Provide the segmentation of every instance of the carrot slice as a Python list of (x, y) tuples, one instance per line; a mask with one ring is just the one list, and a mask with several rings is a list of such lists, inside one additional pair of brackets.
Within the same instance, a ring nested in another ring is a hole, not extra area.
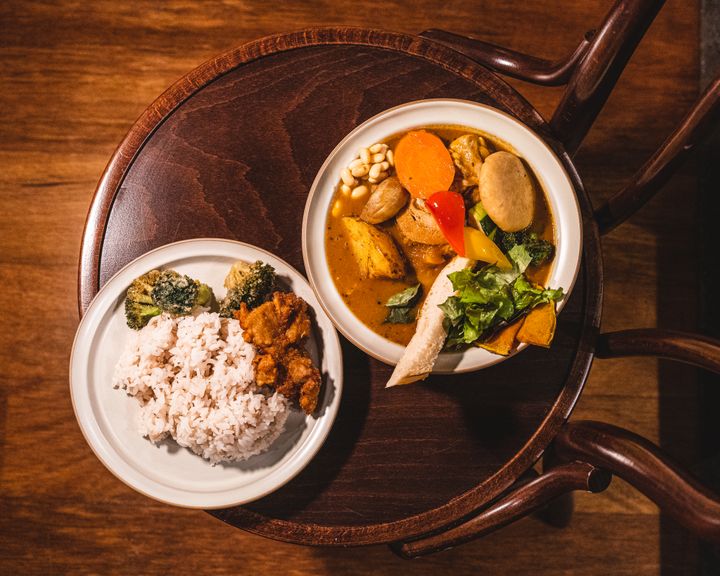
[(414, 197), (426, 198), (436, 192), (448, 190), (453, 181), (455, 174), (455, 167), (450, 154), (441, 139), (433, 134), (423, 130), (409, 132), (399, 141), (394, 151), (395, 165), (398, 177), (401, 183), (410, 193)]

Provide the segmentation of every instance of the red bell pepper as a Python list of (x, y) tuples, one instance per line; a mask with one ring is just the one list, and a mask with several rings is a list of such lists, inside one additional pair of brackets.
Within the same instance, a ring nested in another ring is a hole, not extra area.
[(465, 214), (465, 207), (462, 195), (456, 192), (450, 191), (441, 191), (433, 194), (425, 201), (428, 208), (437, 222), (440, 229), (450, 245), (458, 255), (465, 256), (465, 241), (464, 236)]

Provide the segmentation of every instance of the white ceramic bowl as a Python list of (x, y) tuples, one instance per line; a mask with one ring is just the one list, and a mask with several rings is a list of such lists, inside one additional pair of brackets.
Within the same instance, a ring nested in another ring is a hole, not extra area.
[[(335, 148), (321, 167), (311, 188), (304, 212), (302, 235), (303, 256), (307, 274), (321, 304), (334, 324), (343, 335), (368, 354), (388, 364), (397, 364), (405, 347), (381, 337), (361, 322), (345, 304), (330, 275), (326, 259), (325, 232), (328, 215), (341, 171), (357, 155), (357, 150), (409, 130), (436, 125), (456, 125), (479, 129), (508, 143), (530, 166), (546, 193), (555, 224), (556, 253), (547, 286), (564, 288), (566, 295), (557, 307), (561, 310), (574, 285), (579, 268), (582, 250), (582, 235), (580, 211), (572, 184), (559, 159), (541, 138), (518, 120), (494, 108), (474, 102), (449, 99), (433, 99), (407, 103), (387, 110), (369, 119), (350, 132)], [(508, 359), (480, 348), (473, 347), (461, 352), (442, 353), (435, 366), (434, 373), (464, 372), (480, 369)]]

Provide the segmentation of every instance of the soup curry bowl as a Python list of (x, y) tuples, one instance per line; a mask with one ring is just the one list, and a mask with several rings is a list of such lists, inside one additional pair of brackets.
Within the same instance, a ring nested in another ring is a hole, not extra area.
[[(339, 233), (331, 218), (342, 185), (341, 172), (358, 159), (358, 150), (367, 149), (377, 143), (390, 143), (392, 148), (398, 137), (412, 131), (426, 130), (448, 136), (446, 140), (464, 132), (480, 134), (497, 148), (510, 151), (521, 159), (532, 179), (548, 214), (551, 225), (551, 242), (555, 247), (554, 256), (544, 272), (544, 286), (563, 289), (564, 296), (556, 304), (559, 313), (571, 292), (577, 276), (582, 252), (582, 235), (580, 211), (571, 181), (557, 156), (539, 136), (516, 119), (492, 107), (469, 101), (446, 99), (434, 99), (408, 103), (387, 110), (369, 119), (350, 132), (333, 150), (320, 169), (311, 188), (304, 212), (302, 235), (303, 258), (308, 277), (323, 307), (334, 324), (347, 339), (372, 357), (391, 365), (397, 364), (406, 349), (401, 332), (373, 328), (353, 311), (341, 293), (338, 260), (346, 257), (338, 247), (331, 245), (331, 235)], [(474, 371), (500, 362), (525, 348), (526, 344), (519, 344), (507, 357), (476, 346), (441, 352), (433, 368), (433, 373), (446, 373)], [(388, 294), (376, 298), (370, 293), (361, 297), (376, 300), (370, 304), (381, 309)], [(401, 334), (400, 338), (390, 338), (387, 334)]]

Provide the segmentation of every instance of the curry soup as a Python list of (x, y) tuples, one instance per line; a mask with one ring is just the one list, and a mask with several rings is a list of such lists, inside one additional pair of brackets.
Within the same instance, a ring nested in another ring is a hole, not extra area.
[[(341, 179), (331, 202), (335, 209), (329, 212), (326, 228), (326, 250), (329, 269), (337, 289), (346, 304), (359, 320), (379, 335), (399, 344), (406, 345), (415, 332), (416, 322), (402, 323), (386, 323), (388, 309), (385, 304), (389, 298), (406, 288), (420, 283), (422, 287), (422, 297), (417, 303), (417, 311), (421, 307), (425, 297), (438, 274), (455, 253), (447, 245), (431, 246), (410, 242), (400, 234), (394, 217), (375, 226), (391, 236), (405, 258), (405, 276), (399, 279), (361, 277), (358, 263), (352, 252), (349, 240), (342, 224), (342, 219), (349, 216), (359, 217), (369, 197), (354, 198), (341, 194)], [(545, 194), (529, 166), (523, 162), (533, 183), (535, 195), (535, 213), (529, 229), (537, 234), (539, 238), (554, 243), (554, 224)], [(446, 146), (456, 138), (468, 134), (475, 134), (482, 137), (493, 151), (505, 151), (515, 153), (511, 146), (499, 139), (479, 130), (458, 126), (427, 126), (422, 129), (437, 135)], [(540, 265), (528, 267), (526, 275), (535, 284), (543, 284), (547, 281), (552, 263), (552, 259)], [(387, 139), (383, 142), (393, 151), (404, 132)], [(418, 261), (413, 252), (423, 252), (423, 265), (416, 266), (411, 263)]]

